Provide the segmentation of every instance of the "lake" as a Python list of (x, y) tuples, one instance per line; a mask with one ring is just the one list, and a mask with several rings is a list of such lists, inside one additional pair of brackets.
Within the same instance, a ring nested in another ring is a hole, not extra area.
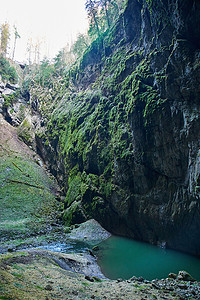
[(140, 276), (147, 280), (167, 278), (169, 273), (173, 272), (177, 274), (179, 270), (184, 270), (190, 273), (195, 279), (200, 281), (200, 259), (196, 257), (172, 250), (160, 248), (149, 244), (136, 241), (126, 238), (113, 236), (99, 244), (99, 249), (96, 253), (98, 257), (98, 263), (105, 276), (111, 279), (128, 279), (133, 276), (139, 277)]

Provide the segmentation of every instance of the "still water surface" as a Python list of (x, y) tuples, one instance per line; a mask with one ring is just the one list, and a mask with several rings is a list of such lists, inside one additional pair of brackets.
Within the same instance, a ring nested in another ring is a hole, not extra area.
[(101, 269), (105, 276), (111, 279), (116, 279), (120, 278), (124, 279), (128, 279), (134, 275), (137, 277), (141, 276), (148, 280), (166, 278), (170, 272), (177, 273), (181, 270), (185, 270), (191, 274), (196, 280), (200, 280), (200, 259), (186, 254), (171, 250), (161, 248), (140, 242), (121, 237), (112, 236), (99, 245), (99, 251), (97, 251), (98, 259), (98, 264), (100, 265)]

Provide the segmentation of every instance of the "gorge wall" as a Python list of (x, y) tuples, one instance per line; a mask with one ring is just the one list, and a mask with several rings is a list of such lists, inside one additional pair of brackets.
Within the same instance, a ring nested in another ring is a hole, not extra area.
[(132, 238), (200, 255), (200, 198), (200, 38), (200, 2), (193, 0), (142, 0), (129, 0), (125, 9), (115, 26), (93, 42), (78, 65), (72, 68), (67, 76), (51, 89), (41, 91), (35, 87), (30, 90), (32, 110), (40, 114), (40, 127), (37, 131), (35, 138), (38, 152), (58, 180), (66, 197), (63, 218), (66, 224), (78, 223), (93, 217), (112, 233), (128, 236)]

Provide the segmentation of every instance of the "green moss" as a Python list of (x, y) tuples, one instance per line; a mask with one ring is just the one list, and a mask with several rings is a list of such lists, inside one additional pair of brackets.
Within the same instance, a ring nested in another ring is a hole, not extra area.
[[(27, 237), (34, 233), (38, 233), (44, 229), (46, 225), (55, 214), (53, 210), (58, 209), (59, 205), (56, 201), (54, 196), (51, 191), (54, 186), (53, 182), (49, 179), (42, 169), (35, 163), (31, 161), (20, 157), (11, 156), (7, 158), (1, 158), (0, 163), (0, 172), (1, 192), (0, 202), (1, 206), (1, 212), (0, 231), (1, 235), (10, 240), (14, 238)], [(41, 186), (42, 185), (43, 189), (37, 188)]]
[(28, 256), (28, 253), (25, 253), (20, 251), (20, 252), (11, 253), (1, 254), (0, 259), (0, 261), (6, 260), (10, 260), (8, 259), (24, 256)]
[(68, 182), (69, 184), (69, 186), (66, 197), (65, 202), (67, 206), (70, 206), (73, 202), (79, 200), (81, 196), (81, 189), (82, 183), (80, 173), (79, 175), (71, 177), (70, 177)]
[(156, 32), (157, 37), (162, 34), (162, 30), (163, 32), (167, 25), (168, 27), (170, 23), (170, 22), (166, 8), (165, 2), (164, 4), (163, 1), (157, 0), (151, 1), (153, 0), (146, 0), (143, 5), (143, 9), (144, 8), (146, 3), (150, 18), (151, 26), (157, 29)]
[(26, 118), (24, 120), (18, 128), (18, 134), (19, 136), (26, 144), (31, 145), (33, 143), (34, 137), (33, 133), (32, 126)]
[[(141, 155), (139, 160), (135, 156), (133, 149), (131, 128), (129, 124), (129, 118), (137, 109), (142, 114), (143, 120), (143, 124), (147, 126), (151, 117), (163, 104), (166, 100), (160, 98), (159, 93), (153, 85), (154, 79), (154, 75), (151, 69), (151, 56), (157, 53), (155, 51), (151, 53), (143, 60), (143, 52), (128, 52), (124, 47), (122, 51), (118, 50), (112, 58), (107, 60), (101, 78), (103, 85), (102, 89), (106, 89), (109, 93), (114, 91), (112, 98), (105, 97), (102, 90), (90, 90), (69, 95), (68, 93), (56, 108), (48, 125), (48, 140), (54, 145), (59, 145), (60, 153), (64, 158), (65, 162), (65, 167), (68, 172), (68, 188), (65, 203), (66, 211), (64, 217), (66, 224), (77, 223), (77, 220), (82, 220), (86, 217), (95, 215), (97, 210), (101, 211), (102, 215), (105, 214), (105, 201), (109, 201), (116, 187), (112, 183), (112, 176), (114, 176), (114, 161), (123, 161), (129, 165), (133, 164), (135, 158), (141, 163), (144, 155)], [(162, 74), (156, 74), (156, 79), (161, 81), (163, 78)], [(117, 82), (117, 86), (113, 87), (113, 82)], [(95, 88), (99, 87), (98, 79)], [(135, 68), (130, 67), (136, 63)], [(111, 78), (111, 71), (113, 74)]]
[(65, 225), (68, 226), (86, 221), (86, 218), (83, 209), (81, 205), (81, 201), (78, 202), (74, 201), (72, 205), (67, 209), (66, 210), (63, 216), (63, 220)]

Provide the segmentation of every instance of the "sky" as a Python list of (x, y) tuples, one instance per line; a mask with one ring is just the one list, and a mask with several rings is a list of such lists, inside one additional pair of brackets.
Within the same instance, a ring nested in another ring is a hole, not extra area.
[(45, 56), (51, 59), (56, 56), (61, 49), (76, 40), (78, 33), (87, 33), (88, 21), (85, 9), (85, 0), (7, 0), (1, 1), (0, 16), (0, 25), (7, 21), (10, 26), (11, 35), (9, 47), (10, 49), (8, 55), (12, 56), (14, 41), (14, 25), (16, 26), (21, 38), (17, 39), (15, 54), (15, 60), (22, 62), (27, 62), (28, 59), (27, 46), (31, 38), (33, 44), (40, 43), (40, 53), (41, 51), (40, 60)]

